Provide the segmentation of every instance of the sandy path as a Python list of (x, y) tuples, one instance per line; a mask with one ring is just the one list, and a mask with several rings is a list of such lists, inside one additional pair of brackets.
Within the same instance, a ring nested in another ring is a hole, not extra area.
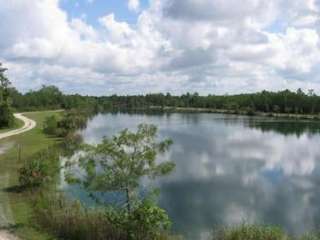
[(10, 226), (15, 225), (12, 223), (14, 223), (11, 210), (11, 205), (10, 207), (8, 195), (4, 192), (3, 188), (8, 185), (9, 179), (9, 174), (5, 174), (1, 176), (0, 177), (0, 227), (0, 240), (18, 240), (18, 238), (7, 230), (5, 229), (10, 229)]
[[(9, 204), (9, 199), (6, 199), (7, 195), (4, 193), (2, 188), (7, 185), (6, 184), (9, 176), (5, 175), (0, 177), (0, 201), (1, 205), (0, 206), (0, 240), (19, 240), (18, 238), (5, 229), (12, 224), (12, 214), (10, 210), (10, 206), (5, 204), (5, 203)], [(24, 116), (20, 113), (15, 113), (14, 117), (23, 121), (24, 122), (24, 126), (18, 129), (12, 130), (4, 133), (0, 133), (0, 139), (2, 139), (6, 138), (26, 132), (36, 127), (36, 123), (35, 121)]]
[(0, 229), (0, 240), (19, 240), (18, 238), (13, 235), (9, 232), (4, 230), (2, 232)]
[[(14, 113), (14, 117), (23, 121), (24, 122), (24, 126), (18, 129), (12, 130), (4, 133), (0, 133), (0, 140), (5, 138), (20, 134), (28, 131), (36, 127), (36, 123), (35, 121), (24, 116), (20, 113), (16, 113), (15, 115)], [(1, 240), (1, 237), (0, 239)]]

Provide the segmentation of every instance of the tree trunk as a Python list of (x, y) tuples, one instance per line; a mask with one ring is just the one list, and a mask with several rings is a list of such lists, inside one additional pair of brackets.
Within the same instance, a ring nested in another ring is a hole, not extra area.
[(125, 192), (126, 190), (126, 201), (128, 214), (130, 214), (131, 210), (130, 195), (130, 193), (129, 188), (126, 188)]

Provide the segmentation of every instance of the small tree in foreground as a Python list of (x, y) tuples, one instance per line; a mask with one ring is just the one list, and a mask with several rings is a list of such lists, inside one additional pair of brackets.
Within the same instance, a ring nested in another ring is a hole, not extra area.
[[(136, 133), (126, 129), (120, 132), (120, 134), (110, 139), (105, 137), (100, 145), (94, 146), (88, 146), (85, 156), (79, 160), (78, 166), (81, 170), (76, 174), (71, 169), (66, 176), (67, 182), (79, 184), (90, 192), (123, 192), (125, 196), (126, 201), (124, 205), (125, 214), (120, 210), (122, 218), (129, 222), (121, 224), (128, 226), (136, 221), (131, 218), (139, 216), (136, 220), (140, 223), (147, 218), (141, 216), (150, 210), (150, 216), (158, 214), (159, 219), (156, 217), (149, 221), (149, 225), (154, 223), (160, 228), (168, 224), (160, 224), (159, 220), (167, 221), (162, 212), (156, 206), (152, 207), (148, 201), (140, 201), (140, 204), (136, 204), (138, 200), (135, 193), (138, 188), (143, 177), (153, 178), (165, 175), (171, 172), (175, 166), (173, 162), (167, 161), (158, 164), (156, 161), (157, 155), (165, 153), (169, 148), (173, 141), (167, 139), (157, 142), (157, 128), (153, 125), (140, 124)], [(154, 228), (145, 226), (144, 229), (149, 229), (147, 234), (151, 234), (149, 230), (153, 233), (157, 232)], [(69, 162), (66, 167), (74, 165)]]

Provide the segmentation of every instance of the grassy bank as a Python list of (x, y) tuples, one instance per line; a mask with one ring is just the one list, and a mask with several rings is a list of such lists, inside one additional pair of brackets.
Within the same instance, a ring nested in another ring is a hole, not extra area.
[[(45, 118), (52, 115), (60, 116), (60, 112), (50, 111), (43, 112), (34, 112), (26, 113), (25, 116), (34, 120), (37, 122), (37, 127), (28, 132), (6, 139), (0, 141), (0, 144), (9, 143), (12, 147), (4, 154), (0, 156), (0, 161), (1, 167), (0, 172), (0, 176), (5, 176), (6, 178), (1, 185), (2, 192), (0, 200), (2, 205), (7, 205), (6, 209), (9, 209), (5, 214), (9, 224), (13, 224), (12, 229), (16, 234), (24, 239), (36, 240), (51, 239), (49, 236), (34, 229), (30, 224), (31, 208), (28, 202), (29, 197), (28, 193), (16, 191), (18, 184), (18, 179), (17, 170), (22, 166), (23, 162), (37, 152), (48, 147), (48, 146), (53, 145), (60, 140), (57, 138), (51, 138), (43, 134), (42, 129), (42, 123)], [(19, 148), (21, 153), (19, 158)]]

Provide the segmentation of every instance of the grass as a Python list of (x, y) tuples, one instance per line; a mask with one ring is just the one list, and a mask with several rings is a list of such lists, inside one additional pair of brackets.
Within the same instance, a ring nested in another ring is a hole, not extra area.
[(239, 226), (229, 227), (224, 227), (219, 229), (215, 231), (213, 235), (212, 240), (320, 240), (320, 234), (316, 232), (314, 233), (309, 233), (298, 237), (294, 237), (290, 236), (283, 231), (280, 227), (275, 226), (253, 225), (243, 224)]
[(23, 127), (24, 124), (22, 120), (18, 119), (15, 118), (14, 121), (14, 125), (12, 127), (8, 128), (0, 128), (0, 133), (2, 133), (13, 130), (18, 129), (22, 127)]
[[(37, 152), (48, 147), (48, 146), (53, 145), (60, 140), (56, 138), (50, 138), (42, 133), (42, 124), (45, 118), (52, 115), (60, 116), (60, 112), (50, 111), (43, 112), (34, 112), (26, 113), (25, 116), (29, 117), (37, 122), (37, 127), (23, 134), (14, 136), (0, 141), (0, 144), (7, 143), (11, 143), (13, 146), (4, 154), (0, 156), (0, 162), (1, 166), (0, 171), (0, 176), (8, 176), (6, 181), (2, 181), (1, 188), (2, 189), (0, 196), (0, 200), (1, 204), (7, 204), (11, 209), (12, 214), (6, 213), (13, 216), (5, 216), (14, 224), (12, 230), (20, 237), (27, 240), (45, 240), (53, 238), (44, 233), (35, 229), (30, 224), (30, 219), (32, 216), (32, 210), (28, 200), (29, 198), (28, 193), (22, 193), (14, 190), (18, 185), (18, 178), (17, 171), (22, 165), (25, 160), (29, 158)], [(19, 149), (21, 149), (21, 157), (19, 160)], [(9, 202), (5, 203), (6, 202), (9, 198)]]
[(227, 228), (222, 228), (217, 230), (213, 235), (213, 240), (289, 240), (288, 236), (285, 234), (281, 228), (270, 226), (248, 225), (243, 224), (239, 226)]

